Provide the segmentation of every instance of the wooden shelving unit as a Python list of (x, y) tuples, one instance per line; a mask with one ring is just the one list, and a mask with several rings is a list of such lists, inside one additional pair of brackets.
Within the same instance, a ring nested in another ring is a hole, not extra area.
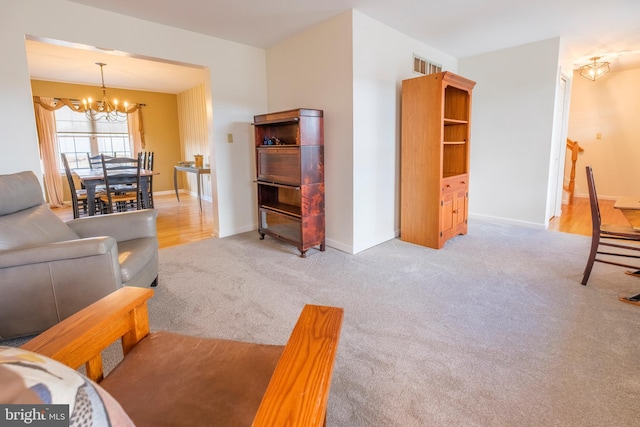
[(300, 252), (301, 257), (305, 257), (308, 249), (318, 246), (321, 251), (325, 251), (324, 176), (324, 149), (323, 114), (322, 110), (302, 109), (293, 110), (254, 116), (256, 156), (256, 169), (258, 201), (259, 232), (261, 240), (267, 235), (287, 242), (297, 247)]
[(469, 156), (472, 90), (476, 83), (449, 71), (405, 80), (402, 84), (401, 179), (401, 239), (410, 242), (437, 249), (442, 248), (447, 240), (454, 236), (467, 233), (469, 173)]

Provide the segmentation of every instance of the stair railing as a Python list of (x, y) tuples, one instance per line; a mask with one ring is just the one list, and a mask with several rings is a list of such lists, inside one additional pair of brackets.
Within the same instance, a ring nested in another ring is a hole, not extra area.
[(577, 141), (573, 141), (567, 138), (566, 147), (571, 153), (571, 162), (570, 179), (568, 185), (563, 186), (563, 189), (569, 193), (569, 204), (572, 204), (575, 190), (575, 181), (576, 165), (578, 154), (584, 151), (583, 147), (580, 147)]

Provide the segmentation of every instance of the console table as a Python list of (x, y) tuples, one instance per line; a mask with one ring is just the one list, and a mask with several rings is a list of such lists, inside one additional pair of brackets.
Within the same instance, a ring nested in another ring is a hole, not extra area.
[(176, 165), (174, 168), (174, 187), (176, 195), (178, 201), (180, 201), (179, 196), (179, 192), (177, 180), (177, 172), (193, 173), (196, 175), (197, 185), (197, 193), (200, 211), (202, 211), (201, 180), (201, 176), (204, 174), (210, 174), (210, 168), (206, 168), (191, 166), (184, 166)]

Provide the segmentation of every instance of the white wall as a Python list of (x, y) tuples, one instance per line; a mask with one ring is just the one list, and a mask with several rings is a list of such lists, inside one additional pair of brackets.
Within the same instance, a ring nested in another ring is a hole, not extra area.
[(352, 34), (351, 12), (349, 11), (326, 21), (267, 49), (268, 110), (263, 113), (299, 108), (320, 109), (324, 111), (325, 208), (326, 236), (327, 245), (351, 253), (353, 246), (353, 132)]
[(457, 72), (457, 60), (453, 57), (430, 47), (395, 30), (357, 11), (353, 11), (353, 159), (354, 253), (358, 252), (393, 238), (399, 235), (400, 183), (400, 151), (401, 83), (403, 79), (418, 77), (413, 72), (413, 53), (443, 65), (443, 70)]
[(457, 60), (382, 24), (353, 9), (267, 49), (268, 99), (270, 112), (306, 106), (325, 110), (325, 158), (326, 232), (328, 245), (350, 253), (356, 253), (395, 237), (399, 229), (399, 148), (400, 98), (401, 80), (415, 76), (412, 72), (413, 52), (443, 64), (444, 68), (455, 71)]
[(469, 210), (471, 216), (544, 227), (545, 219), (554, 116), (555, 95), (559, 66), (559, 39), (555, 38), (458, 60), (460, 74), (477, 82), (473, 94), (470, 173)]
[[(253, 116), (266, 110), (266, 62), (264, 50), (222, 40), (81, 5), (64, 0), (23, 0), (19, 2), (3, 2), (1, 11), (0, 44), (3, 60), (0, 70), (0, 91), (2, 98), (0, 105), (0, 174), (11, 173), (23, 170), (31, 170), (41, 176), (24, 38), (28, 35), (109, 48), (130, 53), (207, 66), (211, 76), (208, 86), (209, 144), (212, 162), (212, 185), (217, 187), (217, 204), (219, 208), (219, 235), (222, 237), (255, 228), (253, 186), (253, 146), (250, 126)], [(226, 142), (226, 133), (233, 133), (235, 142), (231, 145)]]
[[(592, 81), (580, 76), (576, 71), (573, 81), (569, 119), (568, 138), (578, 142), (585, 151), (579, 155), (576, 167), (576, 196), (589, 197), (586, 182), (585, 166), (592, 165), (597, 189), (599, 197), (613, 199), (628, 196), (640, 196), (640, 127), (640, 69), (636, 68), (618, 72), (612, 71), (596, 81)], [(597, 139), (597, 134), (601, 134), (601, 139)]]

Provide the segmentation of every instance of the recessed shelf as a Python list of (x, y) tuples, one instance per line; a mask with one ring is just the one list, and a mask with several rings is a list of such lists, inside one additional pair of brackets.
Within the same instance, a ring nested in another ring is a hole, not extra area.
[(466, 141), (462, 140), (464, 141), (443, 141), (443, 144), (448, 145), (462, 145), (466, 143)]

